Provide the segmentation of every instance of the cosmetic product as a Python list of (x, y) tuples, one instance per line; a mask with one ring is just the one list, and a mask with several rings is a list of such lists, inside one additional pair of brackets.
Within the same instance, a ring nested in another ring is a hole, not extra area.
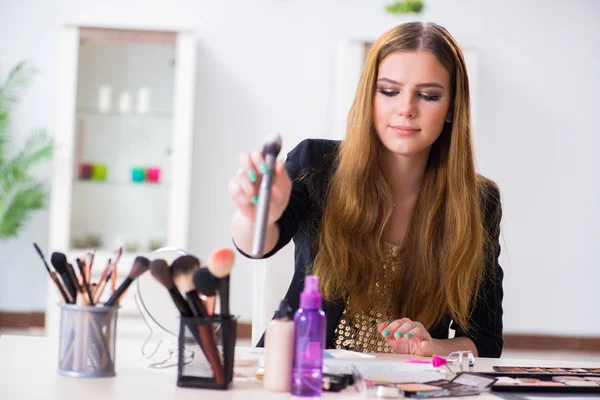
[(220, 312), (221, 316), (228, 317), (230, 316), (229, 304), (230, 280), (230, 276), (235, 260), (235, 254), (233, 250), (228, 248), (221, 248), (212, 253), (208, 265), (208, 269), (213, 275), (219, 279), (219, 287), (218, 287), (220, 302)]
[(32, 243), (43, 262), (45, 266), (50, 277), (56, 286), (59, 292), (65, 303), (74, 303), (74, 298), (65, 288), (58, 278), (55, 272), (50, 270), (50, 268), (46, 261), (44, 256), (41, 250), (36, 243)]
[(137, 96), (136, 109), (138, 114), (145, 114), (149, 111), (150, 107), (151, 93), (149, 87), (140, 87), (137, 92)]
[(147, 258), (142, 256), (139, 256), (135, 258), (133, 265), (129, 274), (121, 284), (114, 292), (104, 305), (107, 306), (113, 306), (119, 304), (121, 298), (124, 294), (132, 282), (148, 270), (150, 262)]
[(256, 258), (260, 257), (263, 253), (266, 232), (269, 207), (271, 196), (271, 190), (275, 174), (275, 170), (276, 160), (282, 146), (281, 136), (277, 135), (266, 140), (263, 147), (263, 155), (267, 173), (263, 173), (260, 185), (258, 197), (258, 202), (256, 210), (255, 227), (253, 238), (252, 251), (252, 256)]
[(112, 86), (105, 84), (99, 87), (98, 94), (98, 111), (103, 114), (107, 113), (111, 108), (112, 92)]
[(294, 314), (286, 299), (282, 299), (274, 317), (267, 327), (265, 334), (264, 371), (263, 385), (265, 389), (280, 392), (285, 392), (290, 390), (291, 380), (291, 374), (294, 351), (294, 323), (293, 318)]
[(317, 275), (305, 276), (304, 289), (300, 296), (300, 307), (294, 315), (294, 353), (290, 394), (295, 396), (316, 398), (321, 396), (322, 388), (322, 380), (323, 362), (326, 334), (326, 317), (322, 309), (322, 298), (319, 292)]

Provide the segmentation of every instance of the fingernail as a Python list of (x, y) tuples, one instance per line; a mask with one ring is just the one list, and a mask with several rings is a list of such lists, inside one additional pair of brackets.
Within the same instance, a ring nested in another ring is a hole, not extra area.
[(269, 171), (268, 167), (267, 166), (264, 162), (261, 162), (258, 167), (263, 175), (268, 173)]
[(425, 346), (427, 346), (428, 345), (428, 341), (422, 341), (422, 345)]
[(397, 331), (395, 334), (395, 337), (399, 338), (402, 337), (403, 333), (401, 331)]
[(252, 205), (256, 205), (258, 202), (258, 196), (256, 195), (255, 194), (252, 198)]
[(413, 335), (410, 333), (405, 334), (406, 337), (410, 339)]
[(388, 337), (390, 334), (391, 333), (389, 329), (385, 329), (382, 333), (382, 334), (384, 337)]
[(247, 171), (247, 175), (251, 182), (254, 183), (257, 181), (257, 176), (256, 172), (252, 169), (250, 169)]

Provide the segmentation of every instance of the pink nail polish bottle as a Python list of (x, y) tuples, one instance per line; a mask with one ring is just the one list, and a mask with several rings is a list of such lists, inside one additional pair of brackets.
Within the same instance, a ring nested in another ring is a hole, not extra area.
[(265, 350), (263, 386), (266, 390), (281, 392), (286, 392), (290, 390), (294, 348), (294, 329), (293, 312), (287, 301), (284, 299), (280, 302), (279, 309), (276, 311), (274, 319), (269, 323), (265, 333)]

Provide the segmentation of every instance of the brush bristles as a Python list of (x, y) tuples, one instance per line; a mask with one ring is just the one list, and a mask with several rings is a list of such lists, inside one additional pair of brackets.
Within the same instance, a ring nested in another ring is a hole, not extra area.
[(232, 249), (227, 248), (223, 248), (216, 251), (212, 254), (210, 260), (208, 264), (208, 268), (213, 275), (218, 278), (222, 278), (226, 276), (230, 275), (232, 269), (235, 261), (235, 254)]
[(185, 255), (177, 258), (171, 265), (171, 273), (174, 278), (178, 275), (188, 273), (192, 273), (201, 266), (201, 261), (196, 257), (192, 255)]
[(194, 284), (196, 291), (203, 295), (208, 296), (214, 296), (219, 285), (220, 280), (210, 272), (208, 268), (203, 267), (194, 272), (193, 279)]
[(179, 291), (183, 293), (187, 293), (191, 291), (195, 291), (193, 280), (193, 271), (181, 273), (173, 276), (173, 278), (175, 285)]
[(67, 271), (66, 267), (67, 261), (65, 254), (56, 252), (54, 252), (51, 256), (51, 263), (58, 273), (61, 274)]
[(132, 268), (128, 276), (130, 278), (133, 280), (137, 279), (138, 277), (148, 270), (150, 264), (150, 260), (148, 258), (141, 256), (139, 256), (135, 258)]
[(161, 259), (155, 259), (150, 264), (150, 271), (153, 277), (162, 284), (165, 288), (170, 289), (174, 287), (174, 284), (168, 264), (165, 260)]
[(277, 157), (281, 150), (282, 144), (281, 136), (278, 134), (270, 137), (265, 140), (263, 147), (263, 155), (265, 158), (268, 154)]

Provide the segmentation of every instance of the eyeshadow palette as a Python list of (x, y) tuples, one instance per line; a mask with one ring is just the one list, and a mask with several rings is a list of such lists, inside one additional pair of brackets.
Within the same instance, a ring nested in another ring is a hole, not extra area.
[(542, 367), (521, 367), (499, 366), (494, 366), (493, 369), (498, 372), (506, 374), (556, 374), (586, 376), (600, 376), (600, 368), (576, 368)]
[(498, 366), (493, 369), (497, 372), (484, 374), (498, 378), (492, 387), (492, 391), (497, 392), (530, 392), (575, 393), (600, 394), (600, 368), (532, 367), (512, 367)]

